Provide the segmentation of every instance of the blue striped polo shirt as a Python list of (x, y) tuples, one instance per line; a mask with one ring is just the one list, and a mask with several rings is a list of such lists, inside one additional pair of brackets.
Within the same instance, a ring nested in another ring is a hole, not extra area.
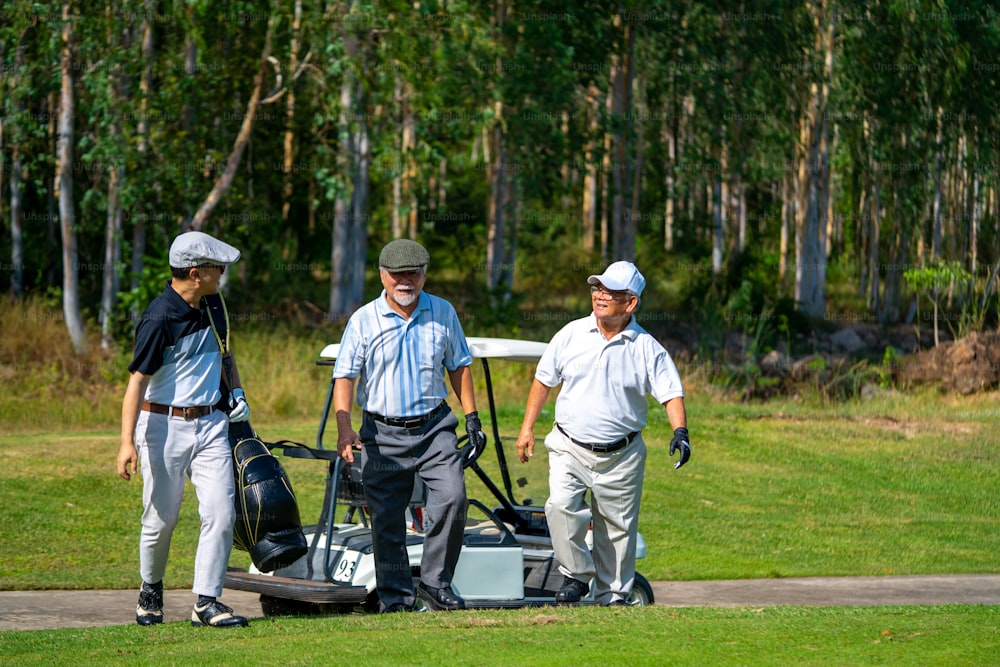
[(391, 309), (384, 290), (380, 297), (366, 304), (352, 315), (344, 331), (333, 373), (334, 378), (357, 378), (356, 402), (363, 410), (391, 417), (412, 417), (428, 413), (449, 395), (444, 372), (471, 365), (472, 357), (455, 309), (448, 301), (424, 292), (420, 293), (416, 309), (408, 319)]
[(215, 405), (221, 398), (220, 382), (222, 369), (221, 351), (209, 321), (210, 313), (214, 313), (220, 336), (225, 340), (226, 325), (218, 295), (204, 296), (201, 309), (192, 308), (168, 283), (165, 290), (149, 304), (137, 326), (135, 334), (136, 341), (133, 359), (128, 367), (129, 373), (138, 371), (151, 377), (144, 399), (153, 403), (183, 407)]

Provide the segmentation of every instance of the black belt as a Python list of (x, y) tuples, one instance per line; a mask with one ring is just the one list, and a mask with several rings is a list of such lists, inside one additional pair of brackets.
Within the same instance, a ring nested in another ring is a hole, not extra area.
[(404, 417), (402, 418), (388, 417), (374, 413), (365, 411), (367, 415), (377, 421), (392, 427), (399, 427), (412, 429), (422, 426), (433, 419), (447, 407), (447, 403), (443, 401), (435, 408), (426, 414), (413, 417)]
[(575, 444), (596, 453), (607, 453), (619, 450), (630, 444), (639, 433), (639, 431), (632, 432), (620, 439), (611, 443), (588, 443), (579, 441), (573, 438), (557, 423), (556, 426), (561, 433)]

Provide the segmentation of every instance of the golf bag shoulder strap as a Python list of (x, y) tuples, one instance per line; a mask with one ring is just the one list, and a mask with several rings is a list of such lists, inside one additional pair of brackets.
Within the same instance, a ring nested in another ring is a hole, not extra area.
[(276, 449), (280, 450), (284, 456), (292, 458), (313, 459), (329, 461), (335, 461), (338, 457), (336, 450), (320, 449), (310, 447), (301, 443), (288, 440), (280, 440), (275, 442), (269, 442), (264, 444), (272, 451)]

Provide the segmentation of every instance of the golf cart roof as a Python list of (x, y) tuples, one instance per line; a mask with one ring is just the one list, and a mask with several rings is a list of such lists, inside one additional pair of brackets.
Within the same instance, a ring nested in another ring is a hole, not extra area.
[[(467, 342), (474, 358), (493, 358), (525, 363), (534, 363), (539, 360), (547, 345), (546, 343), (516, 339), (481, 337), (467, 337)], [(320, 357), (326, 359), (334, 359), (338, 358), (340, 343), (326, 345), (320, 353)]]

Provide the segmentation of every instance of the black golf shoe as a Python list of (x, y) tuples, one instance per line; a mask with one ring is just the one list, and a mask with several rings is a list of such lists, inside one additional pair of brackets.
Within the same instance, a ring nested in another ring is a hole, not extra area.
[(583, 596), (587, 594), (589, 590), (589, 584), (571, 577), (564, 576), (563, 584), (559, 591), (555, 594), (555, 602), (558, 604), (567, 604), (579, 602)]
[(450, 611), (457, 610), (461, 610), (466, 608), (464, 600), (461, 597), (454, 593), (450, 586), (439, 588), (426, 586), (423, 582), (419, 582), (417, 589), (418, 594), (432, 609)]
[(203, 626), (218, 627), (244, 627), (249, 624), (245, 617), (234, 614), (233, 609), (217, 600), (213, 600), (202, 606), (195, 606), (191, 614), (191, 625), (197, 627)]
[(162, 581), (152, 585), (143, 582), (140, 592), (136, 609), (136, 622), (140, 625), (146, 626), (163, 623), (163, 588)]

